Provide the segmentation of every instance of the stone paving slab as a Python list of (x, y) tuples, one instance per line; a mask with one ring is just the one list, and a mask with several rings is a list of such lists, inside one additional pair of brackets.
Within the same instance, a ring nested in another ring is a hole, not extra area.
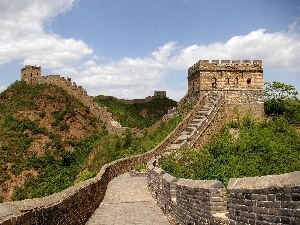
[(129, 173), (126, 173), (115, 178), (110, 182), (104, 199), (98, 208), (86, 224), (89, 225), (135, 225), (133, 224), (142, 225), (169, 225), (168, 221), (148, 191), (147, 182), (147, 177), (131, 177)]

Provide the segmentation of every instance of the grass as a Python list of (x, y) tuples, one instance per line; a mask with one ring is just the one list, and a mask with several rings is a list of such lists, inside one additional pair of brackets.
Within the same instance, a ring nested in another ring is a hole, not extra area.
[[(229, 124), (224, 128), (220, 134), (215, 135), (212, 139), (210, 144), (202, 149), (197, 151), (192, 151), (184, 149), (168, 156), (160, 163), (160, 166), (174, 176), (191, 179), (204, 180), (215, 179), (221, 181), (227, 185), (230, 178), (247, 177), (287, 173), (300, 170), (300, 135), (295, 128), (287, 123), (284, 119), (266, 120), (262, 122), (258, 122), (246, 117), (239, 123)], [(239, 135), (236, 140), (229, 131), (233, 128), (238, 129)]]
[[(48, 84), (27, 84), (22, 81), (17, 81), (0, 94), (0, 192), (5, 194), (7, 190), (1, 185), (8, 181), (14, 176), (21, 176), (24, 171), (33, 171), (37, 176), (24, 179), (25, 181), (23, 185), (15, 188), (12, 200), (41, 197), (55, 193), (84, 180), (95, 176), (104, 164), (120, 158), (145, 152), (153, 148), (167, 136), (177, 125), (181, 121), (181, 117), (174, 117), (154, 132), (145, 132), (142, 138), (135, 139), (128, 130), (123, 137), (110, 134), (104, 129), (99, 118), (91, 115), (89, 109), (78, 100), (61, 88)], [(144, 128), (149, 126), (159, 119), (174, 102), (167, 99), (159, 100), (146, 104), (130, 106), (124, 115), (125, 120), (128, 126)], [(86, 132), (81, 139), (66, 136), (69, 130), (74, 129), (69, 121), (76, 121), (80, 117), (80, 123)], [(39, 144), (38, 139), (45, 142), (39, 149), (38, 154), (30, 148), (33, 143)], [(142, 118), (138, 112), (147, 110), (148, 119)], [(116, 106), (115, 111), (122, 110), (120, 106)], [(0, 200), (4, 200), (4, 196), (0, 196)]]
[(135, 127), (141, 129), (148, 128), (157, 121), (165, 114), (167, 113), (168, 109), (170, 109), (177, 106), (177, 102), (167, 98), (160, 99), (160, 98), (152, 100), (152, 101), (144, 103), (126, 104), (112, 98), (106, 99), (105, 100), (95, 97), (94, 100), (99, 104), (108, 108), (108, 111), (111, 112), (124, 127)]

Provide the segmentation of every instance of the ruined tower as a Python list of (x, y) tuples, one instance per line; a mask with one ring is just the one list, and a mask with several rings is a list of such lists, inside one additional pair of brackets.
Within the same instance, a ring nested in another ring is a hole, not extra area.
[(41, 77), (41, 66), (36, 66), (26, 65), (25, 67), (21, 69), (21, 80), (23, 80), (27, 82), (30, 81), (31, 78)]
[(253, 62), (244, 59), (242, 63), (238, 60), (221, 60), (221, 64), (218, 60), (201, 60), (188, 69), (188, 96), (199, 96), (202, 94), (210, 92), (215, 92), (224, 97), (225, 103), (225, 107), (228, 112), (235, 110), (243, 114), (251, 112), (255, 117), (262, 117), (264, 114), (263, 91), (263, 77), (262, 60), (253, 60)]

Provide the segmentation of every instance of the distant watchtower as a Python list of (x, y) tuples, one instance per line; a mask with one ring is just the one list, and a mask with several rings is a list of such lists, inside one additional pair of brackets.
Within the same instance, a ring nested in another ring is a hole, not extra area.
[(21, 80), (28, 81), (32, 78), (41, 77), (41, 66), (36, 66), (26, 65), (25, 67), (21, 69)]
[(166, 91), (154, 91), (154, 97), (159, 98), (166, 98)]
[(199, 96), (205, 93), (211, 92), (215, 92), (224, 97), (225, 101), (225, 108), (228, 110), (236, 109), (243, 114), (250, 110), (255, 116), (260, 117), (264, 115), (263, 90), (263, 77), (262, 60), (253, 60), (253, 62), (244, 59), (242, 63), (240, 60), (221, 60), (221, 64), (218, 60), (212, 60), (210, 63), (209, 60), (201, 60), (188, 69), (188, 96)]

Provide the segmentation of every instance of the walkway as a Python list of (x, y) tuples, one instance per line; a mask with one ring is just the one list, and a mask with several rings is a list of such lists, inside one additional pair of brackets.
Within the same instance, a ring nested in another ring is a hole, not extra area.
[(169, 225), (169, 223), (160, 209), (148, 191), (147, 182), (147, 177), (131, 177), (128, 172), (113, 179), (109, 184), (104, 199), (97, 210), (94, 213), (86, 224), (87, 225), (155, 225)]

